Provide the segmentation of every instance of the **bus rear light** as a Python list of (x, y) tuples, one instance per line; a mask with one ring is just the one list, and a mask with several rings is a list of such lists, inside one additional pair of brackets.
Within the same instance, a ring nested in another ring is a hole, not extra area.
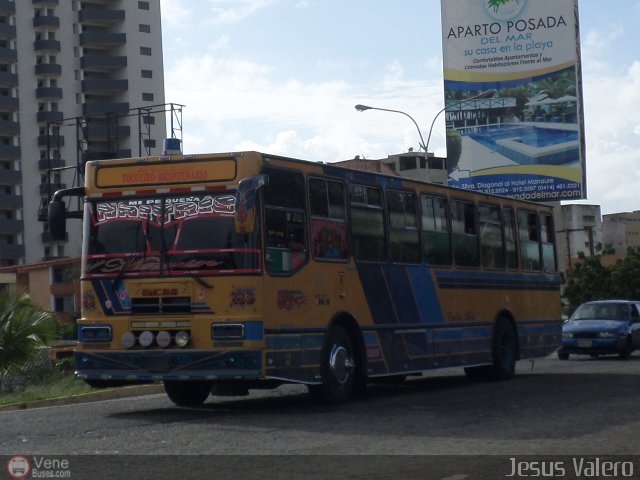
[(182, 331), (178, 331), (175, 336), (175, 342), (178, 347), (182, 348), (186, 347), (189, 343), (190, 339), (189, 333), (183, 330)]
[(156, 337), (156, 342), (161, 348), (165, 348), (169, 346), (171, 342), (171, 336), (169, 332), (165, 331), (159, 331)]
[(142, 347), (149, 347), (153, 343), (155, 338), (154, 334), (150, 331), (146, 330), (141, 333), (138, 339), (139, 342)]
[(135, 335), (131, 332), (127, 331), (121, 336), (121, 344), (122, 344), (124, 348), (129, 349), (134, 347), (136, 339)]

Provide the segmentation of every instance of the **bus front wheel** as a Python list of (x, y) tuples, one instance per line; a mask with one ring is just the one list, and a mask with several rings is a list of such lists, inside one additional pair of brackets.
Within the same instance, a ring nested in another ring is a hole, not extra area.
[(322, 400), (332, 404), (341, 403), (349, 400), (354, 391), (356, 373), (353, 344), (349, 335), (343, 327), (338, 325), (332, 327), (328, 333), (327, 341), (323, 351), (322, 368), (322, 384), (310, 386), (311, 393)]
[(208, 397), (211, 391), (212, 386), (212, 382), (206, 381), (186, 381), (164, 380), (164, 388), (170, 400), (175, 404), (179, 406), (184, 406), (193, 407), (202, 405)]

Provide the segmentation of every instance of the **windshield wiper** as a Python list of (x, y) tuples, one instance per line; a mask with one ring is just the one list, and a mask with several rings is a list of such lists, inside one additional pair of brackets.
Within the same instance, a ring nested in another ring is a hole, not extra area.
[[(205, 288), (210, 289), (214, 287), (207, 282), (199, 275), (192, 271), (188, 270), (184, 270), (187, 274), (187, 275), (193, 279), (199, 284)], [(164, 262), (167, 267), (167, 272), (170, 273), (171, 271), (170, 263), (173, 259), (178, 262), (180, 261), (174, 254), (170, 253), (164, 248), (163, 254), (168, 261)]]

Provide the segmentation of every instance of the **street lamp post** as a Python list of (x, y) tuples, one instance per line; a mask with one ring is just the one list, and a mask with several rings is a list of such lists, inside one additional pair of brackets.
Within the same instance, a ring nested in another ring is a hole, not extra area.
[(428, 162), (427, 144), (425, 144), (421, 131), (417, 123), (412, 116), (402, 111), (397, 110), (374, 107), (359, 104), (355, 106), (356, 110), (360, 112), (367, 110), (376, 110), (397, 113), (404, 115), (410, 119), (416, 127), (420, 138), (420, 147), (424, 150), (425, 158)]

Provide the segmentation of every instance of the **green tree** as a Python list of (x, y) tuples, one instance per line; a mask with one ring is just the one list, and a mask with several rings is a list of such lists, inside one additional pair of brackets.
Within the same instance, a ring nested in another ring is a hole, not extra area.
[(37, 348), (55, 337), (56, 333), (56, 323), (52, 314), (44, 310), (27, 295), (11, 289), (0, 291), (0, 378), (12, 371), (19, 370), (35, 355)]
[(626, 257), (622, 260), (620, 260), (610, 267), (612, 283), (614, 294), (618, 299), (636, 300), (640, 299), (640, 248), (628, 248)]
[(610, 269), (601, 264), (602, 255), (599, 254), (591, 257), (586, 257), (583, 253), (578, 254), (581, 262), (575, 265), (573, 269), (568, 273), (563, 291), (563, 295), (569, 304), (569, 315), (581, 304), (587, 301), (612, 298), (613, 293), (613, 289)]
[(580, 256), (581, 262), (576, 265), (573, 270), (568, 273), (563, 292), (564, 297), (569, 303), (571, 313), (582, 303), (590, 300), (609, 299), (640, 300), (640, 248), (629, 248), (625, 258), (608, 267), (604, 267), (601, 263), (602, 256), (601, 252), (609, 252), (599, 244), (596, 249), (600, 253), (591, 257), (586, 257), (581, 252)]

